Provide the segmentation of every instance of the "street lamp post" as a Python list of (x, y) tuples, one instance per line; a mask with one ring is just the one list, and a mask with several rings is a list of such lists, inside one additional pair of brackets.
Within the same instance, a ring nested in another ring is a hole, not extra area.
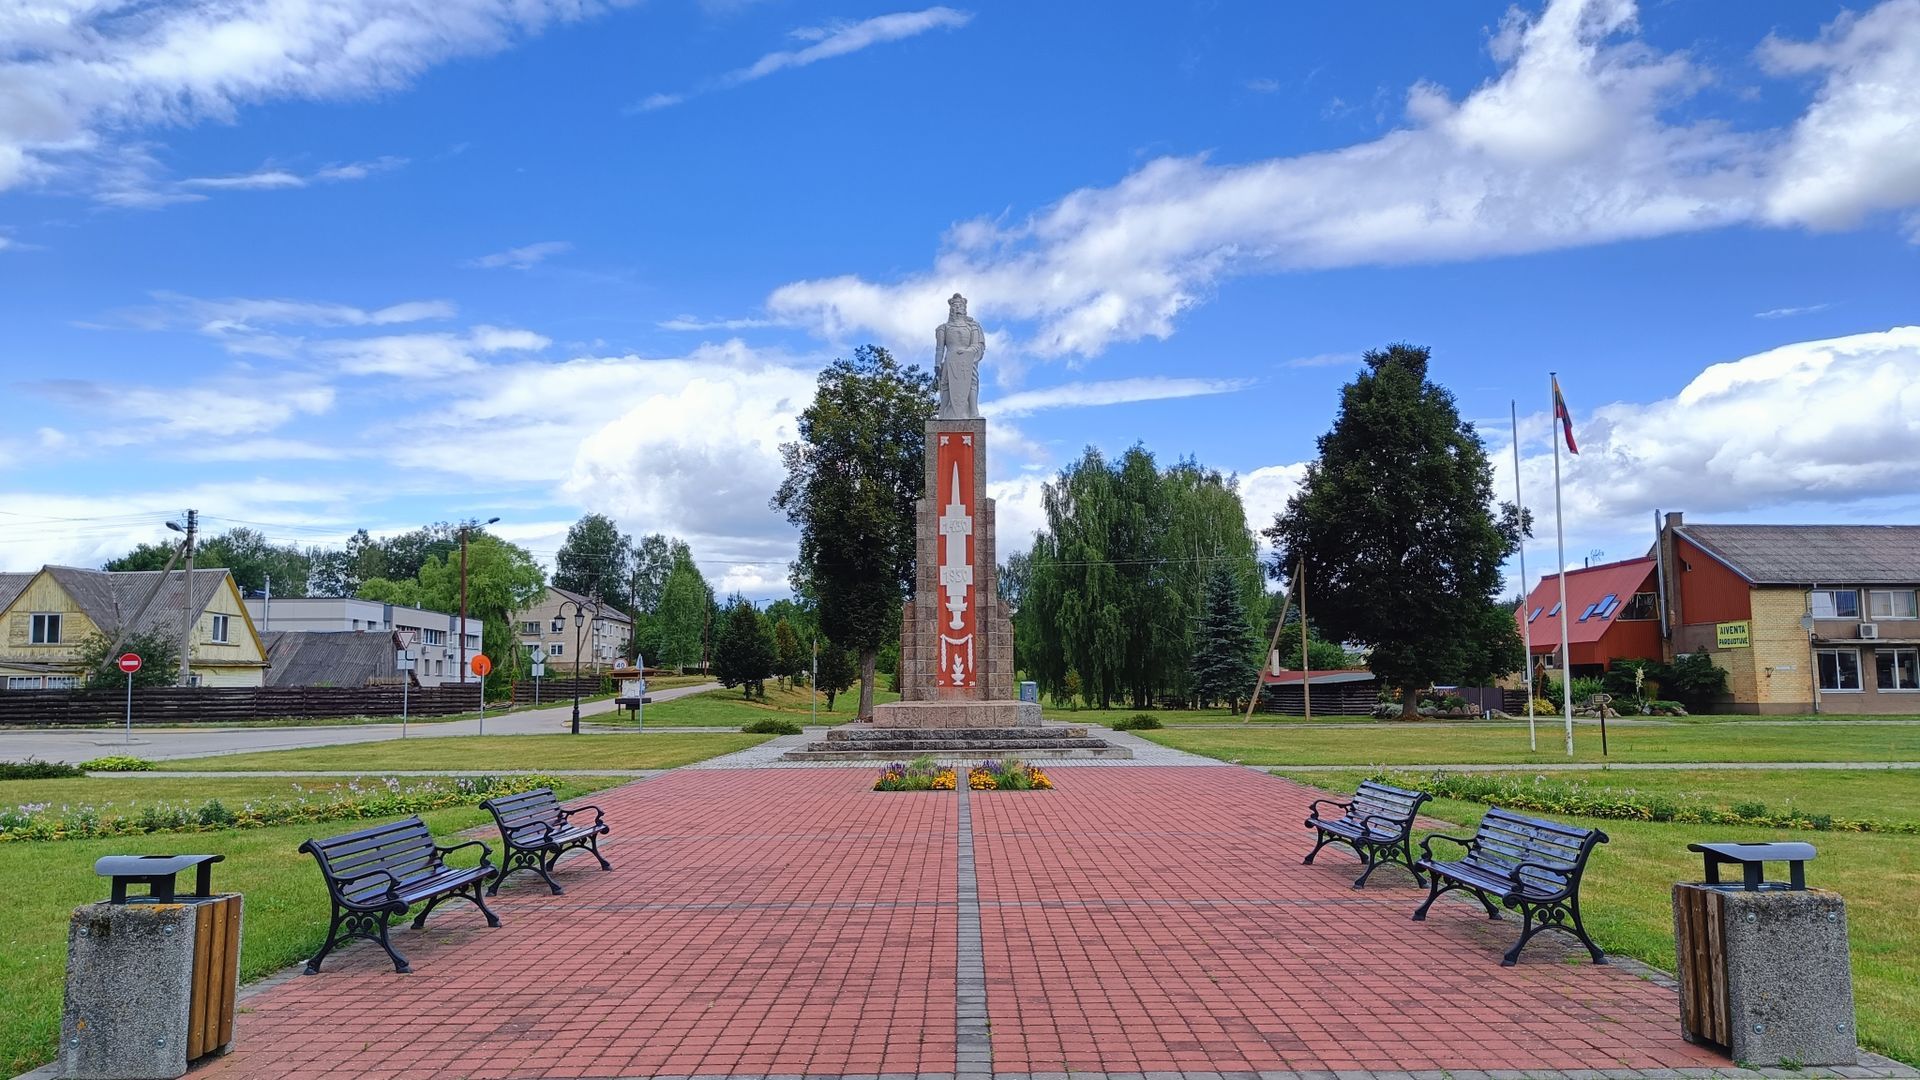
[(564, 633), (567, 607), (572, 606), (576, 634), (575, 638), (576, 676), (574, 682), (574, 698), (571, 723), (571, 734), (580, 735), (580, 680), (578, 667), (584, 629), (588, 611), (595, 610), (575, 600), (562, 600), (551, 626), (554, 633)]
[(468, 522), (460, 527), (459, 618), (459, 679), (463, 684), (467, 678), (467, 570), (469, 533), (478, 524), (479, 528), (499, 522), (500, 518), (496, 516), (483, 523)]

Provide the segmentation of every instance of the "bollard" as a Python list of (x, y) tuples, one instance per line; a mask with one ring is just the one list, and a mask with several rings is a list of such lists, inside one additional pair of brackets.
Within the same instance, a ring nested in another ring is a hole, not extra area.
[[(184, 1076), (191, 1061), (226, 1050), (232, 1038), (241, 926), (241, 896), (210, 892), (211, 863), (223, 860), (221, 855), (149, 856), (106, 856), (95, 863), (95, 873), (111, 879), (111, 900), (77, 907), (70, 920), (68, 964), (60, 1050), (61, 1075), (76, 1080), (142, 1080)], [(177, 895), (175, 875), (188, 869), (196, 870), (196, 889), (192, 895)], [(146, 885), (147, 895), (128, 897), (129, 885)]]
[[(1815, 848), (1805, 843), (1695, 843), (1688, 848), (1705, 856), (1704, 882), (1675, 884), (1673, 898), (1683, 1037), (1693, 1042), (1708, 1042), (1723, 1048), (1741, 1065), (1758, 1068), (1856, 1065), (1858, 1060), (1844, 902), (1836, 893), (1806, 888), (1804, 864), (1815, 856)], [(1787, 862), (1788, 882), (1764, 880), (1764, 862)], [(1720, 873), (1726, 865), (1740, 868), (1740, 882), (1721, 882)]]

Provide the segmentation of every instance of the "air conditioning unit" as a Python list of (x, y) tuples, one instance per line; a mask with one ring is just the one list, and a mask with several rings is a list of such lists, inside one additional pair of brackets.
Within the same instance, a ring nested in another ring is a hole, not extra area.
[(1865, 640), (1875, 640), (1878, 636), (1878, 628), (1877, 624), (1869, 622), (1864, 622), (1858, 625), (1858, 638)]

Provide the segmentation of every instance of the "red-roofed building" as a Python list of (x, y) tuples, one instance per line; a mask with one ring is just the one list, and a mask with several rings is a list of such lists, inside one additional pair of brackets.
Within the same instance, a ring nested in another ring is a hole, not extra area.
[(1574, 676), (1597, 675), (1621, 659), (1663, 659), (1657, 559), (1648, 557), (1603, 564), (1570, 571), (1566, 575), (1566, 611), (1560, 608), (1560, 576), (1548, 575), (1532, 590), (1524, 610), (1516, 613), (1523, 635), (1530, 634), (1532, 662), (1559, 671), (1560, 619), (1570, 615), (1567, 625), (1571, 665)]

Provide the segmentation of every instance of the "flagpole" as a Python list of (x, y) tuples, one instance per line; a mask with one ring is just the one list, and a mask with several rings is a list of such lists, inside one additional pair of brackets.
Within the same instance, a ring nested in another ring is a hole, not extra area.
[(1525, 648), (1525, 687), (1527, 695), (1527, 713), (1531, 751), (1538, 752), (1534, 699), (1535, 691), (1532, 676), (1530, 617), (1528, 618), (1530, 595), (1525, 559), (1525, 508), (1521, 490), (1519, 440), (1517, 421), (1517, 401), (1510, 401), (1516, 496), (1516, 506), (1519, 510), (1521, 531), (1517, 539), (1521, 586), (1521, 616)]
[[(1566, 750), (1568, 757), (1573, 756), (1573, 709), (1570, 668), (1569, 623), (1570, 613), (1566, 605), (1566, 559), (1564, 549), (1564, 522), (1562, 505), (1560, 455), (1560, 433), (1556, 432), (1553, 440), (1557, 553), (1559, 569), (1559, 621), (1562, 670), (1562, 689)], [(1560, 398), (1557, 385), (1557, 372), (1549, 372), (1553, 386), (1556, 421)]]

